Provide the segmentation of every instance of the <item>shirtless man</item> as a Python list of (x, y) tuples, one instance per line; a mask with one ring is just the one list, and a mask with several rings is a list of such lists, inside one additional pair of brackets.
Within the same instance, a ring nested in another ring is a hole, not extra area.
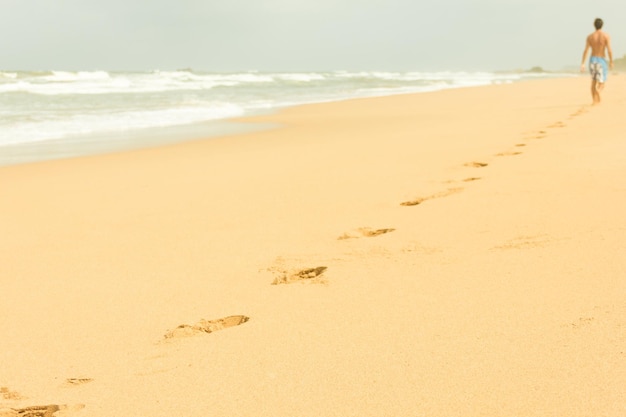
[[(610, 36), (605, 32), (601, 30), (603, 23), (602, 19), (597, 18), (594, 22), (596, 31), (589, 35), (586, 40), (586, 44), (582, 59), (581, 68), (582, 73), (585, 69), (585, 61), (589, 50), (591, 49), (591, 56), (589, 62), (589, 69), (592, 78), (591, 89), (593, 104), (600, 104), (600, 94), (604, 87), (608, 74), (608, 69), (613, 67), (613, 56), (610, 41)], [(608, 67), (605, 57), (605, 51), (608, 53), (609, 61)]]

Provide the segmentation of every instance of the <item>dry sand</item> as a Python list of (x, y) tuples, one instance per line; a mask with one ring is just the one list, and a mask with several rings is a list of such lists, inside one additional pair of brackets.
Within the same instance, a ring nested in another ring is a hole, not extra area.
[(626, 412), (626, 147), (623, 130), (626, 107), (626, 77), (612, 76), (601, 107), (589, 107), (588, 77), (533, 82), (304, 106), (255, 120), (283, 125), (274, 130), (138, 151), (0, 168), (0, 416), (270, 416), (274, 417), (457, 416), (625, 416)]

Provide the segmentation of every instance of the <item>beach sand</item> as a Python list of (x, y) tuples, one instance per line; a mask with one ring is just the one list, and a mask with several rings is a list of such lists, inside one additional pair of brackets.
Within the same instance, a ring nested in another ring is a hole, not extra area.
[(612, 75), (601, 106), (589, 107), (588, 77), (547, 80), (302, 106), (246, 121), (278, 124), (276, 129), (136, 151), (4, 167), (0, 169), (0, 416), (270, 416), (274, 417), (387, 416), (626, 416), (626, 225), (626, 145), (622, 128), (626, 106), (626, 77)]

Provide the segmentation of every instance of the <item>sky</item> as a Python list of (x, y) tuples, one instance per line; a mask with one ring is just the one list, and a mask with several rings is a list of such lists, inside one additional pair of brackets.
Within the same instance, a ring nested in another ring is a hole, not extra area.
[(611, 35), (615, 58), (622, 57), (626, 52), (626, 0), (219, 0), (0, 0), (0, 70), (170, 70), (186, 68), (203, 71), (289, 71), (370, 70), (393, 71), (484, 71), (528, 69), (537, 65), (550, 70), (579, 67), (586, 36), (593, 31), (593, 20), (598, 17), (604, 18), (606, 31)]

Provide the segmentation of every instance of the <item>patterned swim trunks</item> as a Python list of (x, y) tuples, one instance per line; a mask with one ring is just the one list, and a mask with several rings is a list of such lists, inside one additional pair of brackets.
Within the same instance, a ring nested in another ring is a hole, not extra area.
[(602, 83), (606, 82), (608, 74), (608, 66), (605, 59), (598, 57), (593, 56), (590, 58), (589, 65), (590, 73), (593, 80), (597, 82)]

